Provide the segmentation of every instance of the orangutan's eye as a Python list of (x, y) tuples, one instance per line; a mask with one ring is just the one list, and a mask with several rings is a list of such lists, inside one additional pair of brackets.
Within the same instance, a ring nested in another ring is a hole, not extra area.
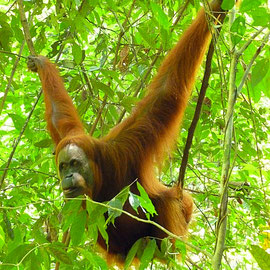
[(67, 166), (67, 164), (63, 162), (62, 161), (59, 165), (59, 171), (60, 171), (64, 170)]
[(77, 167), (78, 165), (79, 167), (80, 161), (76, 159), (72, 159), (70, 162), (70, 166), (73, 167)]

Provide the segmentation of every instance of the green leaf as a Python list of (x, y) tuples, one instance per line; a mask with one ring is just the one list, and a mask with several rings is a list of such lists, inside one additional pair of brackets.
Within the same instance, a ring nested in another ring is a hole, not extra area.
[(14, 30), (15, 38), (20, 42), (22, 42), (24, 39), (24, 35), (22, 31), (19, 26), (18, 18), (14, 17), (12, 17), (11, 25), (13, 32)]
[(138, 101), (138, 98), (134, 97), (124, 97), (121, 101), (121, 105), (129, 112), (131, 111), (134, 106)]
[(154, 17), (157, 19), (160, 26), (166, 29), (169, 29), (170, 23), (169, 24), (168, 16), (165, 14), (160, 5), (155, 4), (157, 3), (151, 2), (151, 8), (153, 12)]
[(9, 51), (10, 49), (9, 44), (10, 40), (13, 35), (13, 32), (10, 26), (5, 22), (1, 22), (0, 25), (0, 47), (1, 47), (5, 50)]
[(43, 247), (39, 247), (38, 252), (39, 250), (39, 256), (40, 254), (39, 260), (43, 262), (45, 270), (46, 269), (50, 269), (50, 257), (48, 251), (47, 252), (46, 248)]
[(85, 210), (84, 210), (80, 212), (79, 212), (77, 216), (75, 218), (73, 222), (70, 230), (70, 234), (72, 242), (74, 245), (78, 245), (80, 244), (85, 231), (86, 221), (87, 215)]
[(152, 34), (151, 35), (151, 30), (147, 27), (146, 26), (138, 28), (138, 31), (142, 38), (145, 40), (149, 47), (154, 48), (156, 47), (154, 38)]
[(122, 214), (122, 212), (121, 211), (128, 197), (129, 193), (129, 186), (127, 186), (108, 203), (109, 205), (110, 206), (114, 208), (118, 209), (120, 210), (116, 210), (109, 208), (108, 207), (109, 220), (107, 221), (113, 222), (115, 221), (113, 220)]
[(138, 250), (142, 243), (142, 239), (141, 238), (137, 240), (133, 245), (129, 251), (127, 255), (125, 260), (124, 269), (128, 269), (132, 262), (135, 257), (136, 254)]
[(251, 14), (254, 21), (253, 24), (255, 26), (266, 26), (268, 25), (270, 20), (270, 16), (269, 12), (267, 12), (266, 8), (260, 7), (258, 8), (255, 9), (257, 10), (252, 11)]
[(243, 0), (241, 3), (240, 7), (240, 11), (243, 12), (250, 12), (250, 11), (255, 9), (259, 7), (258, 6), (262, 3), (261, 2), (260, 0), (251, 0), (253, 1), (247, 0)]
[(97, 205), (91, 202), (92, 201), (87, 201), (87, 210), (89, 217), (89, 222), (94, 223), (96, 223), (100, 216), (102, 216), (107, 212), (107, 208), (103, 206)]
[(156, 247), (156, 241), (153, 239), (151, 239), (147, 244), (146, 248), (145, 248), (143, 253), (140, 259), (141, 263), (139, 269), (139, 270), (143, 270), (147, 268), (147, 267), (151, 261), (153, 259)]
[(22, 258), (32, 250), (33, 250), (34, 246), (33, 244), (21, 244), (16, 247), (8, 253), (4, 259), (4, 262), (12, 263), (16, 263), (20, 262)]
[(252, 69), (252, 77), (251, 83), (252, 87), (255, 87), (259, 82), (263, 80), (263, 79), (269, 71), (270, 63), (269, 59), (265, 58), (257, 62), (255, 66)]
[(176, 249), (178, 250), (181, 255), (183, 260), (185, 259), (186, 253), (186, 247), (185, 243), (177, 239), (176, 238), (175, 245)]
[(95, 265), (99, 268), (97, 269), (103, 269), (101, 270), (105, 269), (103, 270), (109, 269), (107, 264), (105, 260), (101, 257), (96, 254), (92, 253), (93, 257), (93, 261), (95, 262), (94, 265)]
[(77, 214), (77, 213), (79, 210), (81, 206), (82, 202), (79, 200), (73, 199), (75, 200), (70, 199), (72, 200), (68, 200), (65, 204), (62, 210), (63, 215), (69, 215), (73, 213)]
[(61, 243), (53, 243), (47, 247), (46, 248), (50, 253), (52, 255), (58, 260), (63, 263), (67, 264), (72, 265), (72, 262), (69, 255), (65, 249), (66, 249), (64, 245)]
[(146, 212), (148, 212), (152, 215), (157, 214), (155, 210), (155, 208), (147, 193), (146, 192), (139, 182), (137, 182), (137, 187), (140, 193), (139, 201), (140, 201), (142, 207), (148, 211)]
[(74, 76), (70, 82), (68, 90), (72, 92), (77, 89), (81, 86), (81, 77), (79, 76)]
[(93, 80), (91, 81), (94, 88), (97, 89), (101, 90), (102, 91), (111, 98), (113, 98), (114, 94), (113, 90), (107, 85), (99, 81)]
[(25, 121), (20, 115), (16, 114), (9, 114), (9, 115), (11, 118), (13, 122), (14, 126), (17, 129), (15, 130), (21, 131), (22, 128), (25, 122)]
[(72, 52), (74, 59), (74, 60), (76, 64), (80, 64), (82, 61), (83, 54), (81, 49), (80, 46), (76, 43), (74, 43), (72, 47)]
[[(113, 199), (109, 202), (109, 204), (110, 206), (117, 209), (122, 210), (123, 205), (121, 201), (121, 200), (115, 198)], [(122, 212), (117, 210), (114, 210), (109, 208), (108, 211), (109, 216), (113, 218), (114, 219), (122, 214)]]
[(13, 224), (11, 224), (10, 219), (8, 215), (9, 214), (11, 213), (9, 212), (8, 212), (4, 210), (3, 211), (3, 219), (5, 226), (5, 230), (9, 238), (12, 238), (10, 239), (14, 240), (14, 233)]
[(140, 199), (139, 201), (138, 196), (130, 192), (129, 195), (129, 202), (132, 207), (136, 212), (137, 214), (138, 212), (138, 208), (140, 205)]
[(100, 233), (104, 240), (105, 240), (107, 246), (108, 244), (109, 237), (107, 232), (106, 229), (107, 228), (104, 216), (103, 215), (98, 218), (96, 224), (97, 222), (97, 226)]
[(228, 10), (232, 9), (235, 4), (235, 0), (223, 0), (222, 3), (221, 7), (222, 7), (223, 10)]
[(9, 21), (9, 16), (7, 16), (4, 12), (0, 12), (0, 24), (3, 24)]
[(93, 227), (93, 225), (95, 229), (94, 229), (95, 231), (97, 226), (98, 230), (105, 241), (107, 245), (108, 243), (108, 234), (106, 231), (107, 226), (106, 223), (104, 215), (108, 210), (106, 207), (98, 205), (96, 205), (90, 201), (87, 201), (86, 207), (87, 205), (87, 211), (89, 216), (88, 220), (88, 226)]
[(240, 16), (236, 18), (232, 26), (231, 27), (232, 37), (232, 41), (234, 45), (235, 45), (241, 41), (244, 34), (246, 30), (245, 21), (246, 20), (242, 17)]
[(268, 254), (265, 250), (260, 247), (255, 245), (251, 245), (251, 249), (250, 252), (254, 258), (255, 259), (262, 270), (269, 270), (270, 268), (270, 254)]
[(4, 247), (5, 239), (5, 234), (3, 229), (0, 225), (0, 250), (2, 250), (3, 245)]
[(76, 248), (84, 257), (85, 258), (94, 266), (94, 269), (100, 269), (104, 270), (108, 269), (108, 266), (105, 260), (101, 257), (94, 253), (82, 248)]
[(62, 210), (62, 213), (64, 217), (64, 220), (62, 228), (65, 232), (73, 222), (77, 215), (79, 210), (81, 207), (82, 202), (79, 200), (70, 200), (68, 201), (67, 201)]
[(43, 148), (47, 148), (52, 145), (52, 140), (48, 138), (46, 139), (44, 139), (35, 143), (34, 146), (36, 147)]

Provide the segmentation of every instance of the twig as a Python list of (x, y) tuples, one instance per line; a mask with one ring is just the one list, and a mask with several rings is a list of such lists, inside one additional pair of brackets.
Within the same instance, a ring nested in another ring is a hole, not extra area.
[(0, 107), (0, 116), (1, 114), (3, 109), (7, 96), (8, 93), (15, 74), (15, 72), (18, 66), (18, 64), (20, 60), (23, 49), (25, 44), (25, 40), (24, 39), (21, 45), (19, 53), (16, 60), (15, 61), (14, 65), (13, 66), (11, 74), (9, 78), (8, 83), (5, 90)]
[[(229, 86), (229, 93), (227, 109), (225, 120), (224, 148), (221, 181), (221, 190), (220, 201), (219, 216), (216, 228), (216, 237), (215, 250), (213, 258), (212, 265), (214, 270), (218, 270), (220, 267), (224, 249), (225, 243), (227, 224), (227, 216), (228, 194), (228, 187), (230, 164), (231, 146), (232, 142), (233, 124), (233, 115), (234, 107), (236, 100), (236, 93), (235, 80), (237, 61), (237, 57), (235, 53), (233, 53), (231, 59), (230, 69)], [(229, 17), (230, 27), (235, 19), (235, 7), (231, 12)], [(233, 45), (230, 41), (230, 51), (233, 52)]]
[(0, 53), (4, 54), (8, 54), (14, 56), (18, 56), (16, 57), (27, 59), (27, 57), (21, 55), (16, 53), (8, 52), (10, 51), (0, 50)]
[(46, 175), (44, 176), (55, 178), (59, 180), (59, 177), (58, 179), (57, 174), (51, 174), (47, 173), (32, 169), (21, 167), (15, 167), (11, 168), (0, 168), (0, 171), (4, 171), (5, 169), (10, 170), (16, 170), (21, 171), (23, 170), (32, 172), (37, 174)]
[(183, 155), (179, 172), (178, 180), (178, 184), (182, 189), (184, 185), (184, 178), (189, 156), (189, 151), (191, 147), (194, 134), (197, 124), (200, 118), (201, 109), (203, 104), (203, 102), (208, 86), (208, 84), (211, 72), (211, 64), (214, 51), (214, 44), (213, 40), (212, 40), (208, 51), (206, 63), (205, 71), (197, 103), (194, 115), (190, 126), (188, 132), (188, 134), (185, 146), (183, 151)]
[(23, 30), (26, 42), (29, 50), (32, 55), (36, 55), (35, 49), (33, 43), (30, 32), (29, 26), (26, 18), (25, 15), (23, 4), (23, 0), (18, 0), (18, 7), (21, 21), (22, 27), (23, 25)]
[(95, 120), (95, 121), (91, 127), (90, 131), (89, 132), (90, 135), (92, 136), (100, 119), (102, 114), (103, 110), (107, 103), (107, 99), (108, 97), (106, 94), (103, 99), (103, 101), (101, 105), (97, 114), (97, 116)]
[[(133, 1), (129, 10), (128, 14), (126, 16), (125, 20), (122, 25), (119, 22), (119, 26), (121, 30), (121, 31), (118, 37), (118, 40), (116, 49), (115, 56), (113, 64), (113, 68), (114, 70), (117, 64), (118, 55), (121, 44), (121, 40), (127, 30), (127, 24), (129, 19), (131, 15), (131, 13), (135, 5), (136, 0), (133, 0)], [(115, 13), (113, 12), (114, 15), (117, 21), (117, 17)]]
[(262, 28), (256, 32), (242, 47), (239, 51), (238, 49), (238, 54), (241, 55), (247, 48), (251, 43), (265, 28)]
[(218, 29), (215, 36), (212, 38), (208, 51), (206, 59), (205, 70), (203, 79), (198, 99), (194, 115), (190, 126), (188, 132), (188, 134), (184, 150), (178, 178), (178, 184), (182, 189), (184, 185), (184, 180), (186, 168), (188, 163), (189, 151), (191, 147), (196, 127), (200, 118), (201, 110), (206, 92), (209, 84), (209, 80), (211, 73), (211, 65), (214, 52), (214, 46), (217, 40), (220, 33), (221, 27), (222, 29), (222, 24), (226, 15), (224, 12), (219, 18), (220, 27)]
[[(215, 236), (215, 232), (213, 228), (212, 227), (212, 226), (209, 221), (205, 214), (196, 203), (195, 204), (197, 208), (200, 212), (206, 221), (210, 229), (213, 233)], [(214, 196), (216, 196), (215, 194)]]
[(87, 86), (90, 96), (93, 97), (93, 93), (90, 81), (88, 77), (87, 73), (83, 64), (81, 62), (80, 67), (82, 71), (83, 77)]
[[(268, 40), (269, 39), (270, 31), (268, 29), (262, 41), (262, 43), (259, 48), (258, 48), (247, 66), (246, 70), (245, 71), (241, 81), (237, 89), (237, 96), (239, 95), (245, 82), (246, 82), (247, 78), (253, 64)], [(244, 45), (238, 52), (239, 57), (243, 52), (243, 47), (247, 48), (248, 46), (251, 43), (248, 43), (248, 45)], [(259, 30), (254, 36), (254, 39), (260, 32), (261, 34), (261, 30)]]
[(35, 110), (36, 107), (42, 93), (42, 91), (40, 91), (37, 96), (37, 98), (25, 122), (17, 139), (16, 140), (11, 153), (7, 162), (6, 167), (4, 170), (3, 174), (0, 181), (0, 191), (2, 188), (2, 186), (7, 173), (8, 169), (10, 165), (15, 152), (18, 145), (27, 127), (34, 110)]
[(173, 27), (175, 27), (178, 23), (182, 17), (184, 13), (184, 12), (187, 8), (189, 3), (190, 3), (191, 0), (186, 0), (185, 4), (184, 5), (180, 10), (176, 19), (173, 24)]
[(9, 8), (5, 13), (7, 15), (16, 4), (16, 1), (14, 1)]

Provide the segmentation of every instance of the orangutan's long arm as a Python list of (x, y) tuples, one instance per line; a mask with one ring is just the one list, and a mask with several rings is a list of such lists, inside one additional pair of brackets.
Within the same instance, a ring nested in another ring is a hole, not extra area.
[(46, 109), (45, 115), (46, 115), (47, 126), (51, 136), (57, 146), (60, 140), (69, 135), (79, 134), (84, 132), (82, 124), (80, 120), (77, 112), (64, 86), (63, 82), (55, 65), (50, 62), (46, 57), (40, 56), (30, 56), (28, 59), (28, 68), (33, 71), (39, 74), (43, 89)]
[[(112, 142), (112, 145), (116, 145), (130, 150), (131, 155), (135, 155), (137, 159), (147, 157), (154, 155), (159, 156), (167, 146), (173, 142), (178, 132), (179, 125), (181, 122), (194, 82), (198, 68), (202, 61), (211, 36), (206, 17), (205, 11), (201, 10), (196, 19), (192, 24), (185, 32), (177, 44), (165, 59), (156, 76), (149, 87), (149, 91), (147, 95), (137, 106), (131, 116), (114, 128), (104, 139), (105, 141)], [(213, 1), (210, 5), (214, 16), (217, 17), (221, 14), (220, 1)]]

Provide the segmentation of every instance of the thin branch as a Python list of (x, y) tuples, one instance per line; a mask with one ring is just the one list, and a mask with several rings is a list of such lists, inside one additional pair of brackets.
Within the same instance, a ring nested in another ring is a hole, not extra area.
[(214, 46), (217, 40), (221, 30), (223, 21), (224, 21), (226, 14), (227, 13), (223, 13), (219, 18), (219, 22), (220, 26), (217, 30), (211, 41), (208, 51), (206, 59), (205, 70), (201, 87), (196, 107), (192, 121), (188, 131), (188, 134), (184, 150), (181, 164), (179, 172), (178, 183), (179, 187), (180, 185), (183, 190), (184, 183), (184, 179), (187, 165), (188, 162), (189, 152), (192, 145), (192, 142), (194, 135), (196, 127), (200, 118), (201, 111), (205, 95), (209, 84), (209, 80), (211, 73), (211, 65), (214, 52)]
[(16, 170), (20, 171), (24, 170), (25, 171), (34, 172), (32, 173), (43, 175), (49, 177), (55, 178), (59, 180), (59, 177), (58, 179), (57, 174), (51, 174), (47, 173), (32, 169), (21, 167), (14, 167), (12, 168), (0, 168), (0, 171), (4, 171), (5, 169), (9, 170), (13, 170), (16, 171)]
[(7, 15), (12, 9), (16, 4), (16, 1), (14, 1), (9, 8), (5, 13)]
[[(157, 53), (146, 73), (142, 79), (140, 83), (137, 87), (133, 95), (133, 97), (137, 97), (142, 87), (144, 86), (145, 82), (150, 74), (151, 74), (151, 72), (162, 51), (162, 48), (160, 48)], [(121, 114), (117, 122), (118, 125), (122, 120), (124, 117), (126, 113), (126, 110), (124, 109)]]
[(101, 105), (97, 114), (97, 116), (95, 120), (95, 121), (91, 127), (90, 131), (89, 132), (90, 136), (92, 136), (100, 119), (104, 108), (106, 106), (108, 97), (106, 94), (103, 99), (103, 101)]
[(23, 4), (23, 0), (18, 0), (17, 3), (18, 3), (18, 7), (20, 16), (21, 22), (22, 25), (25, 38), (29, 50), (32, 55), (36, 55), (36, 53), (31, 36), (30, 32), (29, 25), (26, 18), (24, 9)]
[(0, 182), (0, 191), (2, 188), (2, 186), (8, 171), (8, 169), (10, 165), (15, 152), (18, 145), (27, 127), (31, 117), (36, 107), (42, 93), (42, 91), (40, 91), (37, 96), (37, 98), (25, 122), (17, 139), (16, 140), (11, 153), (9, 157), (2, 176)]
[[(245, 82), (246, 82), (248, 76), (253, 64), (263, 48), (268, 40), (270, 35), (270, 30), (268, 30), (265, 35), (260, 46), (256, 51), (252, 58), (247, 66), (247, 67), (240, 83), (237, 89), (237, 96), (239, 95)], [(238, 51), (239, 57), (241, 53), (242, 55), (242, 47), (240, 51)], [(260, 30), (259, 32), (261, 32)], [(258, 34), (257, 32), (256, 34)], [(247, 49), (247, 46), (246, 47)]]
[(25, 40), (24, 39), (21, 45), (19, 53), (16, 60), (15, 60), (10, 77), (9, 78), (8, 83), (5, 90), (3, 97), (2, 96), (2, 101), (0, 105), (0, 114), (1, 116), (2, 112), (7, 96), (15, 74), (15, 72), (18, 66), (18, 64), (20, 60), (23, 49), (25, 44)]
[(242, 47), (238, 50), (238, 53), (240, 56), (255, 39), (265, 28), (262, 28), (256, 32)]
[(184, 181), (185, 173), (188, 161), (189, 153), (197, 124), (200, 118), (201, 110), (208, 85), (209, 80), (211, 72), (211, 64), (214, 51), (214, 44), (213, 40), (212, 40), (208, 51), (206, 63), (205, 71), (197, 103), (194, 115), (190, 126), (188, 132), (186, 143), (184, 148), (182, 160), (179, 172), (178, 180), (178, 184), (182, 189), (184, 185)]
[(83, 64), (81, 62), (80, 67), (82, 71), (83, 77), (87, 86), (90, 96), (93, 97), (93, 92), (90, 81), (88, 77), (87, 73)]
[[(213, 234), (215, 235), (215, 232), (213, 228), (212, 227), (212, 226), (209, 221), (205, 214), (196, 203), (195, 204), (197, 208), (200, 212), (204, 218)], [(212, 195), (215, 196), (217, 195)]]
[(187, 9), (188, 5), (189, 4), (191, 0), (186, 0), (186, 1), (183, 7), (179, 10), (178, 15), (173, 24), (173, 27), (175, 27), (181, 19), (183, 15), (185, 10)]
[[(227, 216), (228, 194), (228, 186), (230, 166), (231, 147), (232, 143), (233, 125), (233, 117), (234, 107), (236, 100), (236, 88), (235, 84), (237, 61), (237, 56), (234, 52), (231, 57), (230, 69), (229, 86), (229, 93), (227, 109), (225, 120), (224, 148), (222, 169), (221, 182), (220, 201), (219, 216), (216, 229), (216, 236), (215, 250), (213, 258), (212, 265), (214, 270), (218, 270), (220, 268), (224, 249), (225, 245), (226, 232), (227, 228)], [(229, 18), (230, 27), (235, 19), (235, 7), (231, 12)], [(231, 40), (230, 45), (231, 53), (233, 50), (233, 44)]]
[(4, 54), (8, 54), (13, 56), (17, 56), (17, 57), (26, 59), (28, 58), (19, 54), (7, 51), (3, 50), (0, 50), (0, 53)]

